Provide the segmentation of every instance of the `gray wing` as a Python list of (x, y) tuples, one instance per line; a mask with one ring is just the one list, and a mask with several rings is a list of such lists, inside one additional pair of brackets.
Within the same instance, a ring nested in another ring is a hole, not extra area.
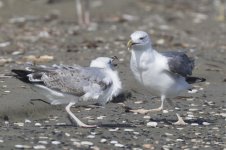
[[(102, 69), (98, 68), (84, 67), (76, 66), (78, 65), (72, 66), (65, 66), (61, 65), (61, 66), (54, 65), (53, 67), (37, 67), (29, 68), (35, 72), (31, 74), (32, 78), (36, 77), (40, 77), (40, 82), (42, 82), (47, 87), (58, 91), (67, 93), (72, 94), (76, 96), (83, 96), (88, 99), (92, 98), (96, 99), (101, 95), (104, 90), (108, 88), (111, 84), (111, 80), (106, 76)], [(34, 80), (38, 80), (36, 79), (31, 79)]]
[(185, 53), (181, 52), (162, 52), (161, 54), (166, 57), (167, 57), (168, 61), (168, 65), (171, 72), (178, 74), (184, 77), (187, 77), (188, 75), (192, 75), (192, 71), (194, 67), (194, 59), (191, 58), (186, 55)]

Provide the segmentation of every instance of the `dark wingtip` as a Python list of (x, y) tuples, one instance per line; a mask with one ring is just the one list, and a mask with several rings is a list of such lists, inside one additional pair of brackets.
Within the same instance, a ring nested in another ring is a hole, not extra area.
[(15, 73), (17, 75), (14, 75), (15, 77), (24, 82), (29, 83), (31, 82), (29, 81), (27, 75), (31, 73), (31, 71), (23, 70), (16, 69), (12, 69), (11, 72)]

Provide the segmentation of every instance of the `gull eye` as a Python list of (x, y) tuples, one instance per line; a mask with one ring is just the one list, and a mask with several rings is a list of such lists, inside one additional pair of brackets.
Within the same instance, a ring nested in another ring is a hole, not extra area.
[(142, 40), (146, 37), (140, 37), (142, 38), (138, 38), (141, 40)]

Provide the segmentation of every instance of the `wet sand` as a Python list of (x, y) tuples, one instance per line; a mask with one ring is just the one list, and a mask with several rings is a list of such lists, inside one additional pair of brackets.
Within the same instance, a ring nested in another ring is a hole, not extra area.
[[(190, 1), (182, 0), (171, 1), (121, 0), (94, 0), (91, 5), (92, 21), (98, 24), (87, 29), (78, 27), (76, 19), (76, 13), (73, 0), (59, 1), (49, 4), (44, 0), (23, 0), (19, 1), (13, 0), (1, 0), (0, 13), (0, 74), (9, 74), (12, 68), (17, 68), (28, 60), (28, 55), (39, 56), (48, 55), (54, 58), (36, 64), (51, 64), (55, 63), (89, 65), (90, 60), (100, 56), (118, 56), (119, 60), (118, 68), (120, 77), (124, 86), (124, 93), (105, 106), (98, 108), (77, 107), (72, 109), (75, 114), (86, 123), (99, 125), (99, 127), (91, 129), (78, 128), (69, 121), (63, 106), (52, 106), (42, 101), (33, 99), (46, 99), (34, 91), (27, 85), (11, 77), (0, 77), (0, 149), (93, 149), (97, 150), (112, 149), (131, 149), (135, 150), (148, 149), (226, 149), (226, 102), (226, 65), (226, 36), (226, 21), (217, 21), (217, 13), (211, 0)], [(158, 51), (177, 50), (186, 51), (188, 55), (195, 58), (196, 64), (193, 75), (207, 78), (206, 82), (194, 85), (197, 92), (183, 94), (178, 98), (172, 99), (179, 110), (173, 109), (166, 101), (163, 113), (157, 113), (142, 115), (127, 112), (121, 103), (131, 108), (157, 108), (160, 104), (159, 98), (154, 98), (135, 81), (129, 69), (130, 53), (126, 47), (129, 36), (134, 30), (143, 30), (150, 33), (153, 41), (153, 45)], [(175, 112), (179, 112), (189, 125), (183, 126), (176, 126), (171, 123), (176, 121)], [(147, 123), (155, 125), (149, 127)]]

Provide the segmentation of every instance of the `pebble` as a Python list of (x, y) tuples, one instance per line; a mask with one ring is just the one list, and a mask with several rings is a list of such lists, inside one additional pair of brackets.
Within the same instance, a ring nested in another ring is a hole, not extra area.
[(95, 139), (95, 135), (88, 135), (87, 138), (93, 139), (94, 137)]
[(25, 53), (22, 51), (16, 51), (12, 52), (12, 55), (19, 55)]
[(0, 143), (3, 143), (5, 141), (1, 140), (0, 139)]
[(166, 110), (163, 110), (163, 113), (168, 113), (170, 111)]
[(35, 126), (41, 126), (41, 123), (35, 123)]
[(117, 141), (113, 140), (109, 142), (112, 144), (117, 144), (119, 142)]
[(132, 129), (124, 129), (125, 132), (131, 132), (135, 130)]
[(143, 144), (143, 148), (150, 150), (155, 148), (154, 147), (152, 144), (151, 144)]
[(9, 46), (11, 43), (9, 42), (2, 42), (1, 44), (0, 42), (0, 46), (1, 48)]
[(65, 136), (70, 137), (70, 134), (69, 133), (65, 133)]
[(59, 141), (52, 141), (51, 143), (54, 145), (58, 145), (62, 143)]
[(148, 122), (147, 125), (147, 127), (156, 127), (157, 126), (157, 122)]
[(145, 115), (147, 116), (142, 117), (145, 119), (150, 119), (152, 117)]
[(96, 118), (99, 120), (101, 120), (107, 116), (100, 116)]
[(122, 144), (117, 143), (113, 146), (118, 147), (124, 147), (124, 145)]
[(163, 45), (165, 42), (165, 40), (163, 39), (159, 39), (159, 41), (158, 39), (156, 43), (159, 45)]
[(189, 111), (198, 111), (198, 109), (194, 108), (190, 108)]
[(101, 139), (100, 142), (103, 143), (107, 142), (107, 140), (105, 139)]
[(94, 144), (91, 142), (87, 141), (83, 141), (82, 140), (81, 145), (85, 145), (92, 146)]
[(169, 133), (166, 132), (165, 135), (168, 136), (173, 136), (173, 134)]
[(201, 123), (204, 125), (210, 125), (210, 123), (206, 122)]
[(185, 141), (182, 139), (176, 139), (176, 141), (181, 142)]
[(114, 128), (116, 129), (109, 129), (109, 131), (114, 132), (119, 130), (119, 128)]
[(13, 124), (21, 127), (24, 126), (24, 123), (20, 122), (16, 123)]
[(27, 119), (25, 119), (25, 123), (31, 123), (31, 121)]
[(39, 144), (48, 144), (48, 141), (38, 141)]
[(18, 144), (14, 146), (16, 147), (14, 148), (26, 149), (30, 149), (32, 147), (28, 145), (22, 145)]
[(191, 123), (192, 126), (198, 126), (200, 124), (196, 123)]
[(42, 145), (37, 145), (32, 147), (35, 149), (46, 149), (46, 146)]
[(74, 141), (73, 144), (74, 145), (77, 147), (81, 147), (81, 143), (76, 141)]
[(142, 101), (136, 101), (133, 103), (138, 104), (142, 104), (144, 102)]

